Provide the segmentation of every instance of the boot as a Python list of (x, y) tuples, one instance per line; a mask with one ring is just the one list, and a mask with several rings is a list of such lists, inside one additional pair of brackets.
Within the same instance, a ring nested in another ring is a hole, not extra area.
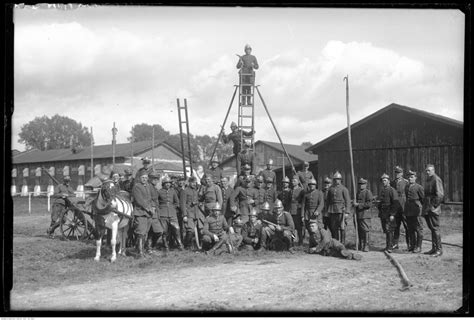
[(144, 245), (143, 240), (144, 240), (143, 236), (139, 236), (138, 241), (138, 258), (143, 258), (145, 256), (144, 253)]
[(399, 249), (399, 244), (398, 246), (399, 239), (398, 237), (394, 238), (396, 237), (393, 237), (392, 242), (392, 249)]
[(436, 242), (436, 235), (432, 233), (432, 247), (430, 251), (424, 252), (424, 254), (430, 255), (434, 253), (436, 250), (435, 244)]
[(413, 249), (413, 253), (421, 253), (422, 246), (423, 236), (422, 232), (417, 232), (416, 241), (416, 246), (414, 250)]
[(411, 237), (410, 235), (406, 229), (405, 230), (405, 235), (407, 247), (408, 252), (409, 251), (413, 251), (415, 247), (415, 242), (412, 235)]
[(162, 237), (163, 241), (163, 245), (165, 254), (169, 252), (169, 247), (168, 236), (164, 234), (163, 235)]
[(387, 248), (383, 249), (389, 253), (393, 252), (392, 251), (393, 245), (392, 247), (393, 239), (393, 233), (387, 230), (386, 235), (386, 247)]
[(365, 233), (363, 237), (363, 246), (362, 251), (365, 252), (369, 252), (368, 235), (368, 233)]
[(345, 244), (345, 230), (340, 230), (340, 241), (344, 246)]
[(438, 257), (442, 255), (442, 251), (441, 236), (438, 234), (435, 239), (436, 239), (435, 248), (436, 249), (435, 252), (430, 256), (437, 257)]
[(187, 232), (185, 236), (184, 243), (185, 250), (186, 249), (192, 248), (193, 233), (189, 232)]
[(151, 254), (155, 252), (154, 251), (152, 247), (152, 238), (153, 237), (149, 236), (146, 241), (145, 249), (147, 254)]

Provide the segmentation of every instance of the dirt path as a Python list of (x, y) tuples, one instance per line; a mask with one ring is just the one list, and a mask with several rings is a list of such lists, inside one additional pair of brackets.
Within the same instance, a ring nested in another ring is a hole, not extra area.
[[(393, 311), (404, 312), (408, 311), (451, 312), (461, 307), (462, 287), (462, 276), (461, 272), (462, 250), (458, 248), (446, 248), (443, 257), (437, 259), (421, 255), (405, 254), (395, 254), (406, 270), (408, 276), (414, 285), (410, 290), (402, 292), (400, 279), (396, 270), (381, 252), (364, 253), (363, 261), (350, 261), (316, 255), (300, 254), (293, 259), (279, 258), (263, 261), (235, 261), (208, 266), (192, 267), (154, 273), (147, 273), (83, 284), (41, 289), (35, 292), (17, 292), (13, 290), (11, 294), (11, 309), (16, 310), (129, 310), (164, 311), (168, 310), (209, 311)], [(447, 275), (449, 268), (455, 272)]]

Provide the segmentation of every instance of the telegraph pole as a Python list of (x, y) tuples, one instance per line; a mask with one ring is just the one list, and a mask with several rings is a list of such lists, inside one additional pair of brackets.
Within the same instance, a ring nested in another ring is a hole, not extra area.
[(155, 127), (153, 124), (152, 129), (152, 148), (151, 152), (152, 162), (152, 170), (154, 167), (154, 154), (155, 138), (154, 140), (155, 134)]
[(116, 135), (118, 131), (116, 127), (115, 126), (115, 122), (113, 122), (112, 135), (113, 139), (112, 140), (112, 160), (114, 167), (115, 165), (115, 151), (116, 139)]

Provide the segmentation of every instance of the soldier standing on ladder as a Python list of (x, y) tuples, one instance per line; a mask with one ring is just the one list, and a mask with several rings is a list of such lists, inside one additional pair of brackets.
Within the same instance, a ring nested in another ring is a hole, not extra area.
[(256, 57), (253, 55), (251, 55), (252, 48), (247, 44), (244, 49), (246, 55), (240, 56), (239, 54), (239, 60), (236, 66), (239, 70), (240, 68), (239, 74), (241, 74), (241, 84), (243, 84), (242, 93), (243, 94), (242, 99), (242, 105), (248, 105), (252, 104), (251, 99), (251, 85), (254, 85), (255, 77), (254, 68), (256, 71), (259, 67)]

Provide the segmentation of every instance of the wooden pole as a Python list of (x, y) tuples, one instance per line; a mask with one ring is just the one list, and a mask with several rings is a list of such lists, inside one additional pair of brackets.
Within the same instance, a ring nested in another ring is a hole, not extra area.
[(115, 154), (116, 138), (116, 134), (118, 130), (117, 130), (115, 126), (115, 122), (113, 122), (112, 135), (112, 161), (114, 166), (115, 164)]
[(155, 138), (154, 140), (155, 134), (155, 128), (153, 124), (152, 129), (152, 151), (151, 149), (152, 153), (151, 152), (152, 160), (152, 171), (154, 168), (154, 154)]
[(134, 157), (134, 153), (133, 149), (134, 137), (133, 127), (132, 126), (132, 130), (131, 145), (131, 167), (132, 173), (133, 175), (133, 171)]
[[(352, 145), (351, 138), (351, 130), (349, 110), (349, 80), (348, 75), (342, 80), (346, 82), (346, 106), (347, 120), (348, 134), (349, 152), (350, 156), (351, 174), (352, 180), (353, 198), (355, 202), (356, 200), (356, 192), (355, 179), (353, 161)], [(353, 219), (355, 231), (355, 239), (356, 239), (355, 243), (356, 251), (358, 251), (359, 250), (358, 245), (358, 236), (357, 217), (354, 209)]]
[(91, 142), (90, 140), (91, 146), (91, 180), (94, 177), (93, 156), (94, 141), (93, 134), (93, 128), (91, 125)]

